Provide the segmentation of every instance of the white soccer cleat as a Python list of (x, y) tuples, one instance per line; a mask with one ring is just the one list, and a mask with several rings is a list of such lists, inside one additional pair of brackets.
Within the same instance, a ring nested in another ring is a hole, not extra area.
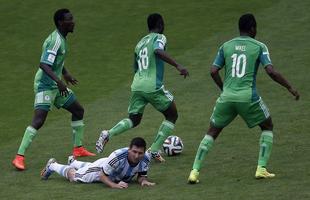
[(68, 158), (67, 163), (68, 165), (72, 165), (70, 164), (73, 163), (75, 161), (75, 157), (72, 155), (71, 154)]
[(152, 152), (150, 148), (147, 150), (147, 153), (149, 153), (152, 159), (153, 159), (158, 162), (162, 163), (166, 161), (165, 160), (161, 155), (159, 151), (155, 152)]
[(100, 135), (96, 143), (96, 149), (98, 153), (102, 153), (104, 149), (105, 144), (109, 141), (109, 134), (107, 130), (103, 130), (100, 134)]
[(56, 159), (54, 158), (50, 158), (47, 163), (45, 167), (42, 169), (41, 174), (41, 179), (43, 180), (47, 180), (49, 177), (53, 172), (53, 171), (49, 169), (49, 168), (51, 164), (56, 162)]

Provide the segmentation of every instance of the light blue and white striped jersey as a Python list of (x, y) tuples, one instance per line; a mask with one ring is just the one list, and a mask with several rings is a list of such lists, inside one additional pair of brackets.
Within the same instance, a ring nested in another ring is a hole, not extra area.
[(128, 161), (128, 147), (124, 148), (122, 148), (115, 151), (110, 154), (103, 164), (102, 167), (103, 172), (109, 177), (111, 181), (116, 182), (122, 181), (126, 182), (130, 182), (135, 175), (146, 176), (149, 168), (150, 160), (150, 155), (146, 153), (143, 158), (137, 165), (133, 166), (130, 165)]

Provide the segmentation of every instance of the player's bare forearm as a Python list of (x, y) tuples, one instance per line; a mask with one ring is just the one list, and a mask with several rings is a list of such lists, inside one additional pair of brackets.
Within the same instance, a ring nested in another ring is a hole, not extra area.
[(52, 79), (57, 83), (61, 81), (52, 70), (51, 67), (52, 66), (48, 66), (50, 65), (44, 63), (40, 63), (40, 66), (39, 67)]
[(114, 188), (117, 184), (111, 181), (107, 176), (102, 173), (100, 176), (100, 178), (101, 182), (102, 182), (109, 187)]
[(160, 49), (156, 49), (154, 52), (156, 56), (157, 56), (164, 61), (173, 66), (177, 68), (179, 67), (177, 66), (180, 66), (173, 58), (168, 55), (165, 51)]
[(138, 176), (137, 180), (139, 184), (143, 183), (141, 182), (147, 180), (147, 177), (143, 176)]
[(147, 177), (143, 176), (138, 176), (137, 180), (140, 185), (143, 186), (154, 186), (155, 184), (155, 183), (148, 181)]
[(52, 79), (57, 83), (57, 86), (59, 90), (61, 95), (63, 96), (67, 96), (69, 93), (67, 89), (67, 87), (56, 75), (52, 70), (50, 66), (44, 63), (40, 63), (40, 66), (39, 67)]
[(63, 67), (62, 74), (64, 75), (69, 73), (65, 67)]
[(210, 74), (212, 78), (216, 84), (220, 89), (222, 92), (223, 88), (223, 83), (221, 78), (219, 74), (219, 71), (220, 69), (214, 66), (212, 66), (210, 72)]
[(118, 184), (113, 182), (113, 181), (110, 180), (108, 176), (107, 176), (103, 173), (101, 173), (100, 177), (100, 181), (106, 185), (111, 188), (119, 189), (126, 188), (128, 187), (127, 183), (122, 182), (122, 181), (119, 183)]
[(278, 72), (274, 69), (272, 65), (269, 65), (265, 67), (265, 69), (267, 73), (272, 79), (273, 80), (281, 85), (287, 89), (295, 98), (297, 101), (299, 98), (299, 94), (284, 77)]
[(291, 86), (287, 80), (278, 72), (275, 70), (274, 69), (272, 65), (269, 65), (265, 67), (265, 69), (267, 73), (274, 81), (278, 83), (284, 87), (288, 89), (292, 87)]
[(77, 84), (78, 82), (68, 71), (64, 66), (62, 71), (63, 77), (67, 84), (71, 83), (73, 85)]
[(189, 76), (189, 74), (186, 68), (182, 66), (182, 65), (178, 63), (163, 50), (159, 49), (156, 49), (154, 52), (156, 56), (158, 56), (160, 59), (173, 66), (180, 72), (180, 75), (184, 76), (184, 78), (188, 76)]

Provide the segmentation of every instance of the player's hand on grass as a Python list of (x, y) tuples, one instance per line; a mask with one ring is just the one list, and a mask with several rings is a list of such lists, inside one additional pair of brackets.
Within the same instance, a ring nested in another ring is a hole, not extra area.
[(300, 96), (298, 92), (298, 91), (293, 88), (289, 88), (288, 90), (295, 98), (295, 100), (299, 100)]
[(69, 95), (69, 92), (66, 85), (60, 80), (57, 82), (57, 86), (60, 92), (61, 96), (65, 96), (65, 97)]
[(70, 84), (75, 85), (78, 83), (77, 79), (76, 79), (68, 73), (64, 74), (63, 75), (64, 79), (68, 85), (70, 82)]
[(189, 73), (188, 70), (184, 67), (180, 65), (176, 67), (178, 68), (177, 69), (180, 73), (180, 75), (184, 76), (185, 79), (188, 75), (189, 77)]
[(144, 180), (141, 182), (141, 186), (153, 186), (157, 183), (150, 182), (146, 180)]
[(115, 185), (116, 186), (112, 188), (121, 189), (128, 188), (128, 183), (121, 181)]

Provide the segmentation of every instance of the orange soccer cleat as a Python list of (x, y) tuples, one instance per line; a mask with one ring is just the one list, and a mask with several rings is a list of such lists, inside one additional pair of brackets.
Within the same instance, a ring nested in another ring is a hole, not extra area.
[(93, 156), (97, 155), (88, 151), (82, 146), (80, 147), (74, 147), (73, 152), (74, 153), (72, 153), (74, 157), (79, 157), (89, 156)]
[(24, 160), (25, 160), (24, 156), (20, 155), (17, 154), (15, 157), (15, 158), (12, 162), (12, 163), (16, 169), (21, 170), (25, 170), (25, 165)]

